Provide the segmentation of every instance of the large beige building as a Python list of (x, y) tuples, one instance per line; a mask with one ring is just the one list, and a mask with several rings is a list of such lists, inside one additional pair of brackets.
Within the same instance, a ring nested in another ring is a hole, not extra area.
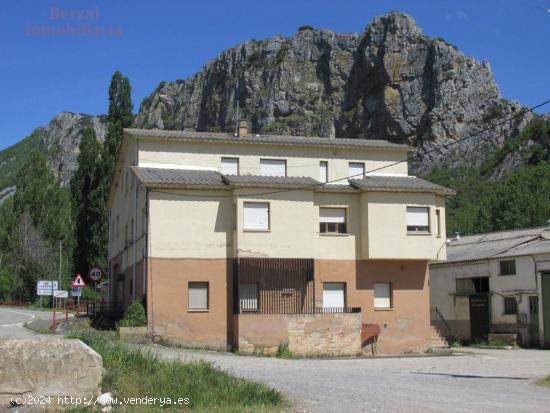
[(338, 318), (323, 318), (327, 314), (359, 314), (361, 324), (377, 324), (381, 330), (378, 342), (378, 350), (385, 353), (426, 349), (430, 339), (430, 311), (428, 281), (428, 261), (445, 259), (445, 197), (450, 190), (408, 175), (406, 157), (411, 148), (384, 141), (249, 135), (244, 124), (237, 135), (217, 133), (129, 129), (125, 130), (109, 202), (110, 218), (110, 298), (126, 306), (133, 300), (146, 300), (149, 335), (193, 346), (221, 348), (253, 346), (255, 350), (288, 342), (300, 314), (330, 330)]

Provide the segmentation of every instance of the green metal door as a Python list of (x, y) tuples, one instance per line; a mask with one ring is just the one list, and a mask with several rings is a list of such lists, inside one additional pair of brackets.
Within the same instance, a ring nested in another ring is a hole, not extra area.
[(538, 296), (529, 296), (529, 323), (530, 347), (538, 347), (540, 343), (539, 332), (539, 313)]
[(475, 294), (469, 296), (470, 323), (471, 335), (471, 340), (474, 342), (478, 342), (486, 340), (489, 332), (490, 332), (490, 303), (488, 294)]
[(541, 278), (542, 280), (542, 304), (543, 316), (544, 340), (544, 348), (550, 348), (550, 273), (543, 273)]

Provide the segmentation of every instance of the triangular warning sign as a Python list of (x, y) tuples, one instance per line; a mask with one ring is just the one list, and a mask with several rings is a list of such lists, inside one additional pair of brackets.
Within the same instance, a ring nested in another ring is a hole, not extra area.
[(77, 274), (77, 275), (73, 281), (72, 283), (72, 287), (75, 288), (79, 287), (83, 287), (86, 285), (81, 275), (82, 274)]

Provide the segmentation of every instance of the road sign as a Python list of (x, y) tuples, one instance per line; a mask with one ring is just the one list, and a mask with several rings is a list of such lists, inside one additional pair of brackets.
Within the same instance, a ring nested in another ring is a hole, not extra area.
[(37, 282), (37, 295), (42, 296), (52, 296), (53, 292), (57, 290), (58, 290), (58, 281), (41, 280)]
[(81, 275), (82, 274), (77, 274), (77, 275), (73, 281), (72, 283), (72, 287), (74, 288), (79, 287), (83, 287), (86, 285)]
[(55, 291), (54, 292), (54, 298), (67, 298), (68, 296), (68, 291), (66, 290), (57, 290)]
[(74, 297), (80, 297), (81, 295), (81, 287), (73, 287), (71, 290), (71, 296)]
[(92, 281), (96, 281), (96, 282), (100, 280), (102, 276), (102, 271), (100, 268), (94, 267), (96, 268), (92, 268), (89, 272), (89, 277)]

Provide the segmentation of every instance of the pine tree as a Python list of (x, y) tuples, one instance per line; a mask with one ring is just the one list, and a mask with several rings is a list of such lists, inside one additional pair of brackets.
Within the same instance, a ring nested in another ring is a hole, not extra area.
[(104, 208), (100, 199), (99, 203), (96, 194), (101, 181), (100, 161), (101, 147), (92, 128), (88, 127), (84, 130), (79, 147), (80, 152), (77, 159), (78, 167), (71, 179), (70, 185), (72, 198), (72, 205), (76, 245), (73, 254), (73, 260), (76, 272), (84, 274), (104, 256), (102, 241), (102, 236), (96, 232), (102, 230), (101, 222), (103, 218), (101, 212)]

